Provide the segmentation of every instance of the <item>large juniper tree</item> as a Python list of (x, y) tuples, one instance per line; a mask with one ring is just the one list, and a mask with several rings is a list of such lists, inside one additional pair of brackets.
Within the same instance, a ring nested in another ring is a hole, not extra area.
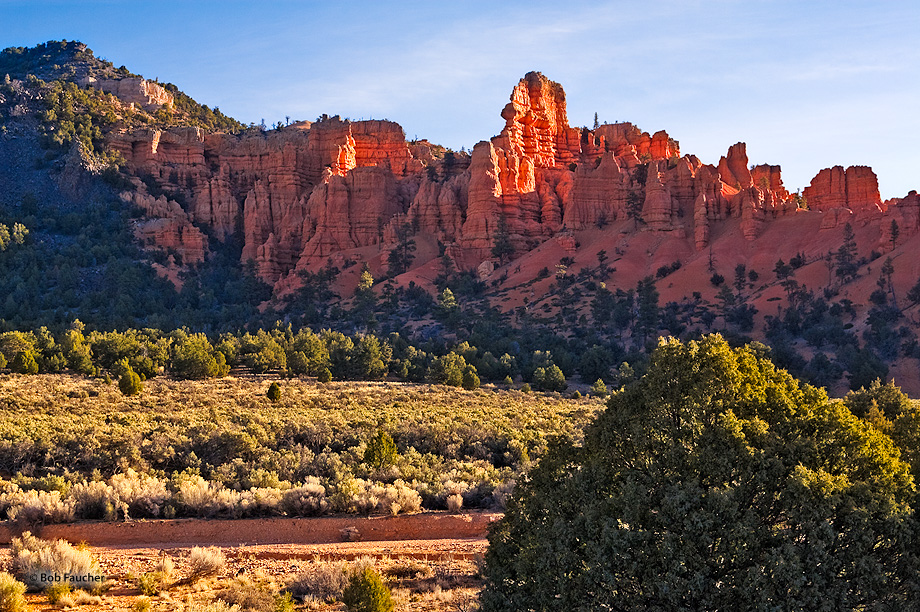
[(491, 532), (485, 572), (487, 583), (482, 596), (483, 610), (636, 610), (895, 610), (918, 601), (913, 479), (889, 437), (828, 398), (823, 391), (800, 383), (763, 357), (763, 347), (732, 348), (718, 335), (697, 342), (661, 341), (645, 376), (611, 396), (607, 409), (588, 430), (582, 447), (562, 443), (552, 450), (517, 488), (504, 519)]

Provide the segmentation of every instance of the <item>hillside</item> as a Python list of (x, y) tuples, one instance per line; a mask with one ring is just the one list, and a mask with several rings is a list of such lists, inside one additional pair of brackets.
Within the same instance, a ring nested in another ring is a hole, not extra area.
[[(720, 329), (739, 341), (754, 338), (769, 343), (779, 364), (839, 394), (886, 375), (918, 395), (917, 286), (920, 200), (915, 192), (883, 203), (870, 167), (821, 169), (803, 193), (789, 193), (778, 165), (751, 165), (744, 142), (708, 163), (680, 151), (679, 143), (664, 131), (649, 133), (627, 122), (579, 128), (568, 125), (564, 88), (539, 73), (529, 73), (513, 88), (502, 132), (467, 151), (451, 152), (426, 141), (407, 141), (400, 125), (389, 121), (351, 121), (335, 116), (264, 129), (244, 126), (184, 96), (175, 86), (155, 83), (98, 59), (81, 43), (48, 43), (32, 49), (6, 50), (0, 59), (0, 74), (10, 74), (0, 99), (0, 223), (24, 222), (31, 238), (0, 255), (8, 301), (0, 314), (11, 328), (65, 325), (77, 317), (99, 328), (130, 325), (169, 328), (185, 325), (211, 332), (282, 320), (349, 331), (401, 332), (415, 341), (471, 342), (481, 355), (549, 350), (565, 374), (614, 379), (622, 360), (641, 366), (647, 342), (661, 334), (688, 335)], [(596, 368), (581, 366), (591, 346), (607, 352)], [(372, 291), (359, 287), (364, 270), (376, 281)]]

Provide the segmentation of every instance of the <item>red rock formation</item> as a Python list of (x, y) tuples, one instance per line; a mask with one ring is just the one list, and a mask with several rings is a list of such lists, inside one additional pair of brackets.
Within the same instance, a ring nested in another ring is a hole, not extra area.
[(850, 208), (857, 212), (877, 213), (881, 211), (881, 199), (877, 177), (870, 167), (864, 166), (850, 166), (846, 172), (846, 178), (847, 200)]
[(422, 171), (423, 167), (422, 163), (413, 157), (406, 142), (403, 130), (400, 125), (389, 121), (375, 120), (371, 121), (352, 122), (348, 124), (351, 128), (350, 135), (354, 142), (354, 162), (356, 167), (378, 166), (387, 168), (398, 178), (402, 178), (410, 174)]
[(467, 213), (461, 234), (466, 245), (473, 248), (488, 249), (492, 247), (493, 234), (498, 231), (500, 221), (503, 215), (501, 200), (503, 193), (498, 153), (491, 142), (483, 141), (474, 146), (471, 158)]
[(156, 198), (138, 191), (121, 193), (122, 200), (139, 207), (144, 211), (146, 218), (137, 222), (135, 226), (135, 235), (143, 245), (153, 247), (177, 254), (183, 264), (199, 263), (204, 260), (207, 249), (207, 239), (198, 228), (194, 226), (186, 213), (177, 203), (162, 196)]
[(596, 166), (590, 163), (579, 165), (571, 180), (572, 184), (571, 203), (565, 207), (564, 224), (571, 229), (584, 229), (598, 223), (612, 222), (626, 217), (625, 207), (629, 178), (628, 173), (622, 170), (613, 153), (607, 153), (602, 156)]
[(693, 205), (694, 231), (695, 244), (698, 249), (703, 249), (709, 245), (712, 223), (726, 219), (729, 215), (729, 203), (726, 197), (724, 185), (719, 177), (719, 173), (715, 166), (707, 165), (698, 169), (695, 175), (695, 182), (698, 194)]
[(789, 198), (789, 194), (783, 184), (781, 173), (781, 167), (778, 165), (770, 165), (763, 164), (754, 167), (751, 171), (753, 185), (763, 192), (772, 192), (780, 201), (784, 201)]
[[(330, 248), (365, 246), (378, 239), (391, 211), (402, 211), (414, 195), (386, 187), (379, 195), (371, 193), (388, 181), (378, 178), (384, 175), (396, 180), (423, 171), (423, 163), (412, 157), (400, 126), (388, 121), (348, 122), (334, 118), (311, 124), (303, 123), (266, 134), (251, 131), (241, 136), (218, 134), (206, 136), (197, 129), (145, 131), (116, 135), (111, 141), (112, 148), (122, 153), (135, 173), (152, 176), (162, 189), (188, 202), (188, 214), (195, 222), (210, 226), (220, 240), (240, 231), (244, 239), (242, 260), (255, 259), (267, 280), (273, 281), (294, 267), (309, 242), (308, 254), (327, 254)], [(377, 167), (379, 172), (349, 177), (353, 171)], [(364, 215), (360, 208), (369, 202), (376, 203)], [(390, 198), (384, 206), (379, 200)]]
[[(715, 167), (690, 155), (681, 158), (678, 143), (662, 130), (651, 135), (628, 123), (606, 124), (593, 130), (569, 126), (563, 88), (538, 73), (528, 73), (514, 88), (502, 115), (506, 124), (499, 135), (476, 145), (471, 154), (446, 152), (426, 141), (406, 142), (402, 128), (389, 121), (348, 122), (335, 117), (314, 123), (304, 122), (266, 133), (253, 130), (241, 135), (205, 134), (198, 130), (142, 131), (114, 136), (110, 145), (124, 155), (130, 169), (168, 194), (169, 198), (140, 202), (154, 221), (143, 222), (138, 232), (143, 239), (179, 251), (186, 262), (204, 258), (207, 242), (195, 223), (222, 240), (237, 234), (243, 241), (242, 258), (255, 260), (259, 276), (285, 290), (296, 286), (296, 270), (353, 257), (381, 258), (396, 240), (396, 227), (408, 223), (424, 236), (441, 242), (457, 265), (471, 270), (495, 268), (491, 250), (500, 231), (504, 231), (519, 255), (552, 238), (569, 253), (577, 242), (574, 232), (620, 224), (615, 232), (668, 232), (667, 241), (691, 237), (688, 245), (673, 248), (675, 253), (708, 247), (723, 225), (736, 218), (743, 238), (755, 242), (775, 219), (796, 208), (783, 183), (779, 166), (762, 165), (749, 169), (745, 143), (734, 144)], [(834, 227), (854, 211), (865, 218), (882, 210), (876, 178), (868, 167), (836, 168), (820, 172), (805, 193), (812, 208), (825, 214), (814, 226)], [(920, 202), (915, 194), (889, 204), (889, 218), (896, 220), (905, 236), (920, 230)], [(627, 204), (637, 200), (644, 223), (628, 223)], [(642, 242), (666, 240), (652, 236)]]
[(812, 180), (810, 186), (805, 188), (803, 194), (810, 210), (826, 211), (835, 208), (847, 208), (856, 213), (873, 213), (881, 211), (881, 201), (877, 178), (871, 168), (863, 166), (851, 166), (845, 170), (841, 165), (821, 170)]
[(548, 168), (575, 161), (579, 157), (581, 132), (568, 126), (566, 110), (565, 93), (560, 85), (535, 72), (529, 72), (512, 91), (511, 100), (502, 111), (502, 116), (506, 121), (506, 125), (495, 144), (519, 159), (529, 159), (535, 167)]
[(600, 140), (605, 149), (616, 152), (618, 157), (628, 155), (631, 146), (637, 157), (653, 160), (667, 159), (680, 156), (679, 145), (664, 131), (658, 131), (651, 137), (647, 132), (643, 132), (631, 123), (623, 122), (624, 123), (607, 124), (601, 125), (593, 132)]
[(755, 187), (749, 187), (739, 193), (737, 206), (741, 219), (741, 229), (744, 236), (747, 240), (754, 240), (760, 233), (761, 228), (767, 217), (767, 211), (765, 207), (763, 193)]
[(659, 172), (654, 164), (650, 163), (646, 185), (646, 195), (642, 211), (643, 219), (651, 229), (658, 229), (671, 229), (672, 201), (669, 190), (662, 182)]
[(721, 158), (718, 167), (722, 182), (739, 190), (750, 187), (753, 183), (751, 173), (748, 167), (748, 158), (746, 152), (746, 143), (739, 142), (729, 148), (727, 155)]
[(679, 156), (679, 150), (676, 141), (671, 140), (666, 131), (660, 131), (655, 133), (650, 142), (648, 152), (653, 160), (666, 159)]
[(408, 218), (418, 227), (420, 232), (434, 236), (443, 243), (453, 242), (460, 236), (466, 204), (468, 200), (469, 176), (456, 176), (443, 183), (426, 180), (421, 183), (408, 211)]
[[(305, 262), (320, 263), (334, 253), (381, 243), (394, 215), (405, 214), (417, 229), (445, 243), (456, 242), (487, 257), (502, 223), (516, 249), (528, 249), (564, 229), (581, 229), (625, 219), (627, 198), (632, 190), (645, 202), (650, 229), (672, 228), (675, 215), (690, 213), (699, 190), (695, 177), (698, 159), (673, 161), (679, 155), (678, 144), (663, 131), (650, 135), (627, 123), (600, 126), (596, 131), (569, 127), (563, 88), (538, 73), (529, 73), (517, 84), (502, 115), (507, 122), (501, 134), (475, 148), (472, 156), (449, 153), (439, 160), (425, 140), (409, 146), (399, 125), (385, 121), (349, 122), (333, 117), (312, 124), (305, 122), (266, 134), (250, 132), (242, 136), (206, 135), (195, 129), (137, 132), (114, 137), (112, 145), (138, 174), (152, 176), (161, 188), (187, 203), (187, 215), (195, 222), (208, 226), (219, 240), (238, 233), (243, 237), (242, 258), (256, 260), (261, 275), (272, 283)], [(642, 160), (671, 160), (668, 168), (661, 166), (648, 191), (631, 178)]]
[[(541, 241), (565, 228), (576, 229), (598, 226), (624, 218), (630, 190), (636, 191), (639, 198), (648, 199), (641, 186), (632, 185), (630, 176), (641, 160), (675, 159), (679, 154), (678, 144), (663, 130), (652, 136), (627, 123), (600, 126), (595, 130), (570, 128), (565, 111), (565, 97), (561, 87), (538, 73), (528, 73), (513, 90), (511, 100), (501, 115), (507, 121), (502, 133), (490, 141), (488, 149), (483, 143), (475, 148), (470, 169), (469, 205), (461, 234), (461, 243), (470, 248), (483, 250), (492, 247), (499, 222), (503, 219), (512, 242), (519, 247)], [(671, 181), (670, 174), (664, 183), (659, 180), (650, 201), (653, 228), (670, 228), (674, 210), (667, 192)], [(695, 195), (691, 168), (685, 163), (675, 174), (674, 181), (679, 182), (680, 200), (690, 209)]]
[(911, 191), (905, 198), (893, 200), (888, 203), (885, 219), (880, 223), (881, 229), (880, 245), (888, 247), (898, 245), (893, 243), (892, 234), (892, 221), (896, 224), (899, 237), (898, 242), (916, 234), (920, 228), (920, 197), (916, 191)]
[(300, 256), (315, 261), (322, 261), (332, 253), (375, 244), (382, 242), (384, 226), (395, 215), (404, 211), (398, 198), (395, 179), (386, 167), (358, 167), (342, 177), (330, 173), (326, 181), (313, 190), (306, 207), (306, 225), (312, 228), (313, 232), (305, 232), (309, 237)]

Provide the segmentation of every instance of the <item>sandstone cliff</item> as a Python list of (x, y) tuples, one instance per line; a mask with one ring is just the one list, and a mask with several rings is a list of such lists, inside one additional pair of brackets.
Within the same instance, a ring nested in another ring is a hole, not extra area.
[(804, 190), (803, 194), (810, 208), (814, 210), (825, 211), (837, 208), (851, 209), (855, 212), (879, 212), (881, 208), (881, 199), (876, 175), (871, 168), (863, 166), (851, 166), (845, 170), (841, 165), (832, 168), (821, 170)]
[(104, 92), (113, 94), (123, 102), (127, 104), (133, 104), (148, 111), (154, 111), (164, 106), (174, 104), (174, 96), (157, 83), (138, 77), (130, 77), (118, 79), (98, 79), (88, 76), (80, 80), (79, 84), (84, 87), (89, 86)]
[[(784, 187), (779, 165), (750, 166), (745, 143), (733, 144), (715, 166), (705, 164), (693, 155), (681, 155), (678, 143), (663, 130), (650, 134), (629, 123), (604, 124), (594, 129), (570, 127), (563, 87), (532, 71), (513, 88), (509, 102), (500, 113), (506, 123), (500, 134), (475, 146), (470, 154), (447, 152), (427, 141), (407, 142), (401, 126), (389, 121), (348, 121), (333, 117), (265, 132), (252, 130), (242, 135), (206, 134), (195, 128), (126, 132), (110, 136), (110, 146), (124, 155), (130, 171), (167, 197), (131, 196), (153, 221), (140, 222), (137, 233), (147, 244), (181, 253), (184, 262), (202, 261), (208, 254), (206, 234), (217, 240), (240, 240), (243, 260), (254, 260), (262, 278), (287, 290), (297, 285), (297, 270), (316, 268), (348, 255), (366, 259), (383, 255), (398, 241), (399, 228), (407, 224), (419, 236), (441, 243), (454, 260), (471, 269), (495, 269), (492, 247), (503, 232), (519, 257), (552, 238), (568, 252), (578, 245), (577, 231), (596, 230), (679, 241), (692, 251), (708, 248), (721, 229), (735, 223), (743, 239), (753, 243), (780, 217), (798, 212), (798, 199)], [(889, 236), (892, 219), (905, 235), (918, 231), (920, 208), (916, 195), (882, 204), (875, 174), (865, 166), (821, 170), (804, 193), (809, 208), (822, 216), (818, 227), (829, 230), (855, 214), (887, 228), (875, 233), (880, 244)]]

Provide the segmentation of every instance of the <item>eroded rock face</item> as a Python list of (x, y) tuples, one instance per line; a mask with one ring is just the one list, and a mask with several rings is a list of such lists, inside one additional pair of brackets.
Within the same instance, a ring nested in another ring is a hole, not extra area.
[[(887, 205), (886, 216), (880, 224), (881, 232), (879, 243), (883, 246), (896, 247), (899, 241), (914, 235), (920, 230), (920, 197), (916, 191), (910, 191), (906, 197), (889, 201)], [(898, 235), (897, 241), (893, 236), (894, 227)]]
[[(471, 154), (448, 152), (426, 141), (407, 143), (401, 126), (389, 121), (352, 122), (326, 117), (315, 123), (303, 122), (265, 133), (252, 130), (242, 135), (206, 134), (195, 128), (139, 131), (112, 136), (110, 145), (125, 156), (130, 171), (167, 197), (140, 196), (134, 203), (145, 210), (149, 220), (139, 223), (138, 235), (146, 243), (180, 253), (182, 261), (199, 261), (208, 255), (204, 230), (219, 241), (237, 237), (243, 242), (242, 260), (253, 260), (261, 277), (286, 291), (297, 285), (296, 270), (339, 262), (357, 251), (382, 255), (396, 243), (399, 229), (407, 224), (416, 232), (439, 241), (452, 259), (475, 271), (482, 262), (494, 262), (491, 251), (502, 232), (519, 255), (552, 238), (569, 253), (576, 248), (575, 231), (605, 228), (618, 222), (620, 232), (667, 232), (667, 239), (689, 239), (697, 249), (706, 249), (719, 224), (735, 221), (746, 239), (755, 240), (773, 219), (796, 210), (795, 200), (784, 187), (779, 166), (762, 165), (749, 168), (745, 143), (735, 143), (717, 165), (706, 165), (692, 155), (681, 156), (678, 143), (662, 130), (649, 135), (630, 123), (604, 124), (594, 130), (569, 126), (564, 89), (539, 73), (528, 73), (514, 88), (502, 115), (506, 123), (500, 134), (475, 146)], [(848, 216), (880, 213), (882, 206), (874, 173), (865, 166), (822, 170), (805, 193), (812, 210), (823, 211), (822, 225), (834, 226)], [(920, 231), (920, 202), (915, 195), (885, 205), (904, 233)]]
[(565, 212), (564, 222), (567, 227), (573, 229), (584, 229), (594, 224), (601, 225), (626, 218), (626, 204), (629, 185), (629, 174), (621, 168), (613, 153), (604, 153), (596, 166), (590, 163), (580, 165), (569, 180), (572, 184)]
[(764, 164), (752, 167), (751, 174), (753, 185), (764, 192), (770, 192), (781, 201), (789, 199), (789, 193), (784, 186), (781, 175), (781, 167), (778, 165), (768, 165)]
[[(648, 227), (669, 229), (681, 201), (689, 210), (696, 195), (690, 163), (680, 164), (678, 143), (661, 130), (652, 136), (628, 123), (606, 124), (593, 130), (569, 127), (562, 87), (538, 73), (528, 73), (513, 90), (510, 101), (501, 114), (507, 123), (500, 135), (475, 147), (470, 168), (469, 201), (459, 241), (466, 247), (485, 251), (493, 245), (501, 226), (517, 249), (529, 248), (561, 231), (600, 227), (625, 218), (631, 197), (641, 210), (648, 199), (647, 186), (635, 178), (660, 160), (676, 160), (677, 168), (662, 166), (663, 176), (654, 180), (649, 210), (653, 218)], [(677, 184), (677, 199), (671, 202), (670, 185)]]
[(519, 160), (527, 159), (533, 167), (550, 168), (577, 160), (580, 147), (580, 130), (569, 127), (566, 110), (565, 92), (561, 86), (538, 73), (529, 72), (512, 91), (511, 100), (502, 111), (502, 116), (507, 122), (502, 134), (494, 140), (495, 144)]
[[(195, 129), (139, 131), (114, 137), (110, 146), (124, 155), (130, 169), (185, 204), (178, 211), (186, 215), (192, 222), (207, 226), (220, 241), (236, 234), (243, 236), (243, 261), (253, 259), (266, 280), (273, 282), (291, 270), (303, 255), (322, 257), (333, 251), (375, 244), (391, 214), (407, 209), (415, 191), (402, 192), (393, 185), (397, 180), (420, 173), (425, 166), (411, 155), (401, 127), (388, 121), (348, 122), (333, 118), (316, 124), (302, 123), (280, 131), (233, 136), (222, 134), (206, 135)], [(170, 246), (157, 242), (162, 249)]]
[(804, 189), (803, 194), (810, 209), (824, 211), (836, 208), (849, 208), (855, 213), (873, 213), (881, 211), (881, 199), (876, 175), (871, 168), (864, 166), (852, 166), (845, 169), (841, 166), (834, 166), (833, 168), (823, 169), (813, 178), (810, 185)]
[(646, 185), (646, 193), (643, 208), (643, 218), (651, 229), (670, 229), (673, 215), (671, 194), (667, 187), (662, 183), (659, 171), (654, 165), (650, 165)]
[(162, 196), (156, 198), (138, 191), (121, 193), (122, 200), (143, 209), (146, 218), (137, 222), (135, 226), (135, 235), (143, 245), (154, 245), (176, 256), (178, 263), (183, 264), (199, 263), (204, 260), (207, 252), (207, 238), (199, 229), (192, 224), (191, 220), (179, 204)]
[(121, 79), (104, 79), (98, 80), (92, 77), (86, 77), (79, 82), (82, 87), (91, 86), (103, 92), (113, 94), (123, 102), (127, 104), (134, 104), (148, 111), (154, 111), (166, 105), (171, 105), (175, 102), (173, 95), (157, 83), (138, 77), (129, 77)]
[(418, 227), (420, 231), (434, 236), (444, 244), (455, 241), (459, 237), (464, 220), (469, 196), (469, 174), (456, 176), (445, 182), (423, 180), (408, 210), (408, 216), (412, 223)]
[(727, 155), (721, 158), (718, 167), (721, 179), (724, 183), (740, 191), (749, 187), (753, 184), (751, 173), (748, 167), (748, 158), (746, 152), (746, 143), (739, 142), (729, 148)]

